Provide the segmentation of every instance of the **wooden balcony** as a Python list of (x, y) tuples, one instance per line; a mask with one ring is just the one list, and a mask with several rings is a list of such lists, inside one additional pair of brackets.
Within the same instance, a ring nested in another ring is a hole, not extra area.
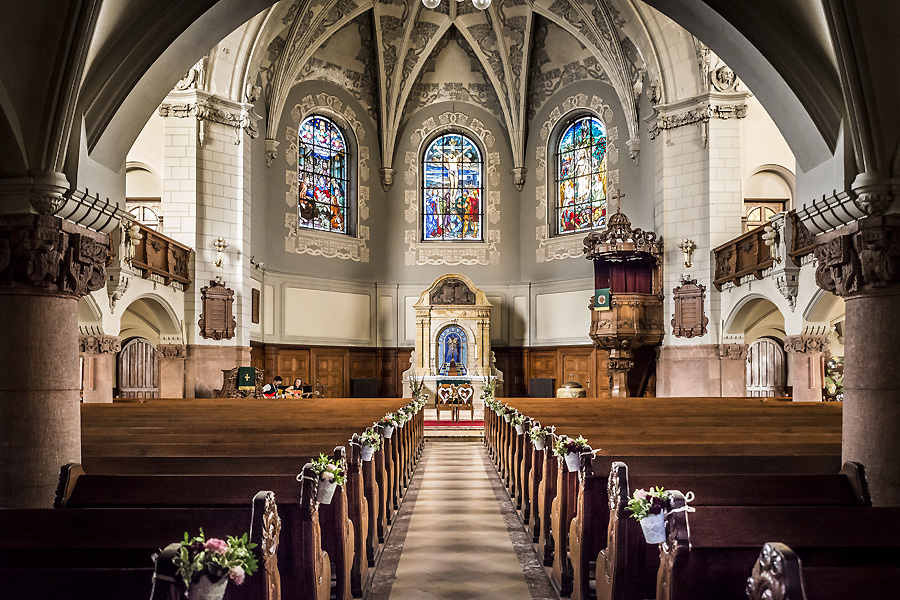
[(788, 214), (790, 218), (793, 235), (789, 255), (796, 266), (800, 266), (802, 257), (814, 252), (816, 244), (814, 235), (809, 232), (795, 211), (790, 211)]
[(160, 276), (166, 286), (174, 281), (183, 285), (185, 289), (191, 285), (190, 264), (191, 248), (180, 243), (152, 229), (138, 224), (142, 238), (134, 250), (134, 254), (131, 263), (132, 268), (140, 272), (143, 278), (147, 279), (152, 275)]
[(725, 283), (732, 282), (735, 286), (739, 286), (741, 278), (752, 274), (758, 279), (762, 279), (764, 271), (773, 265), (769, 247), (765, 245), (762, 236), (765, 230), (765, 225), (754, 229), (714, 249), (716, 267), (714, 283), (717, 290), (721, 291)]

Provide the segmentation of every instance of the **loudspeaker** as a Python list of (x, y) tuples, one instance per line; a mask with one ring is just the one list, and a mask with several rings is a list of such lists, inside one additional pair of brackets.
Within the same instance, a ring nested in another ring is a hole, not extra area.
[(350, 383), (350, 398), (373, 398), (378, 397), (378, 380), (375, 378), (351, 378)]
[(529, 382), (529, 391), (528, 396), (532, 398), (555, 398), (555, 378), (531, 378)]

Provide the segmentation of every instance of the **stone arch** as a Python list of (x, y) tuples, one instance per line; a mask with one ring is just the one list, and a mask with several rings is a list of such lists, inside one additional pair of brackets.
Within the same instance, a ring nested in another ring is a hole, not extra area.
[(724, 333), (728, 336), (742, 336), (742, 342), (748, 344), (762, 337), (771, 337), (782, 341), (786, 338), (784, 313), (772, 300), (760, 294), (752, 293), (741, 299), (734, 307), (725, 322)]
[(138, 337), (145, 338), (155, 345), (172, 340), (181, 340), (182, 336), (181, 324), (176, 313), (168, 302), (156, 294), (149, 293), (138, 296), (123, 310), (119, 335), (122, 339)]

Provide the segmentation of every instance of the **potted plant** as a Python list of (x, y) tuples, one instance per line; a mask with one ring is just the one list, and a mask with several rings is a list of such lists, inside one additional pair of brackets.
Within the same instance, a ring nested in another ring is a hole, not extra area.
[(511, 424), (515, 427), (516, 433), (520, 435), (524, 434), (524, 424), (525, 416), (517, 411), (512, 415), (510, 420)]
[(330, 504), (334, 493), (337, 487), (344, 484), (346, 480), (346, 473), (342, 466), (338, 463), (333, 462), (322, 453), (319, 457), (311, 462), (313, 472), (317, 474), (319, 478), (317, 493), (317, 501), (323, 504)]
[(480, 398), (487, 404), (488, 400), (494, 400), (496, 388), (498, 384), (497, 378), (485, 377), (485, 379), (482, 390)]
[(410, 418), (406, 407), (401, 407), (397, 412), (395, 416), (396, 424), (397, 427), (402, 428), (409, 419)]
[(528, 434), (536, 450), (544, 450), (547, 438), (555, 431), (555, 427), (552, 426), (548, 427), (542, 427), (538, 422), (528, 430)]
[(630, 499), (626, 508), (631, 512), (631, 516), (637, 520), (641, 525), (646, 542), (652, 544), (664, 542), (666, 537), (665, 522), (668, 494), (662, 487), (655, 487), (647, 491), (643, 489), (635, 490)]
[(384, 430), (384, 437), (388, 439), (392, 437), (396, 423), (396, 418), (393, 413), (388, 413), (378, 421), (374, 424), (383, 426)]
[(424, 392), (425, 385), (423, 380), (416, 378), (415, 374), (409, 375), (412, 398), (416, 401), (422, 401), (423, 405), (425, 400), (427, 400), (427, 393)]
[(374, 429), (369, 428), (360, 436), (361, 450), (361, 459), (367, 462), (372, 460), (374, 453), (382, 447), (382, 438)]
[(511, 422), (512, 416), (516, 411), (515, 409), (507, 405), (503, 405), (501, 408), (501, 416), (503, 417), (504, 421), (508, 423)]
[(252, 550), (257, 545), (248, 541), (248, 536), (245, 532), (240, 538), (228, 536), (226, 540), (215, 538), (205, 539), (202, 528), (199, 535), (192, 538), (186, 533), (173, 560), (176, 572), (185, 588), (185, 596), (191, 600), (220, 600), (224, 595), (229, 580), (240, 586), (247, 575), (252, 575), (257, 569), (257, 560)]
[(557, 436), (554, 448), (554, 454), (558, 457), (564, 459), (568, 472), (573, 472), (578, 471), (580, 467), (581, 455), (585, 450), (589, 449), (586, 439), (580, 436), (573, 438), (565, 435)]

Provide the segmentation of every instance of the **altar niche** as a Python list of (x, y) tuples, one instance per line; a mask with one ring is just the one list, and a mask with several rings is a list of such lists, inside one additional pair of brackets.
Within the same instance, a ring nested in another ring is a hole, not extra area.
[[(416, 313), (416, 348), (411, 360), (412, 367), (403, 374), (404, 397), (411, 395), (411, 378), (422, 382), (430, 404), (435, 401), (440, 385), (464, 386), (471, 383), (477, 412), (481, 411), (480, 395), (486, 382), (496, 380), (502, 385), (502, 374), (496, 370), (490, 343), (490, 313), (492, 305), (470, 279), (460, 274), (447, 274), (440, 277), (427, 289), (423, 291), (414, 306)], [(496, 396), (502, 395), (502, 389), (496, 389)]]

